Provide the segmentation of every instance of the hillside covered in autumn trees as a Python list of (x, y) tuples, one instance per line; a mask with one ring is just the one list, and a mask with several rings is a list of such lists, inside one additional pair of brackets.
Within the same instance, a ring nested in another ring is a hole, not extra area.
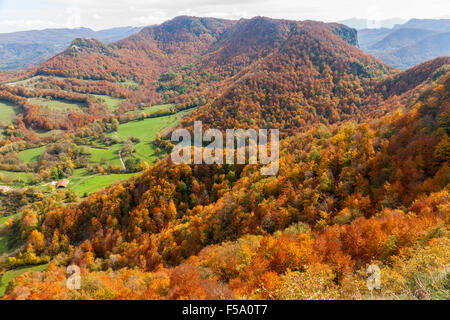
[[(262, 176), (257, 165), (175, 165), (168, 156), (135, 177), (93, 194), (79, 202), (66, 204), (61, 195), (38, 199), (26, 206), (19, 219), (10, 219), (6, 225), (21, 249), (2, 263), (7, 269), (50, 262), (47, 271), (19, 276), (9, 284), (4, 299), (19, 299), (25, 294), (30, 299), (366, 299), (373, 294), (386, 299), (449, 299), (449, 258), (450, 57), (442, 57), (401, 72), (364, 53), (357, 48), (356, 31), (345, 26), (311, 21), (300, 22), (259, 17), (232, 21), (209, 18), (179, 17), (161, 25), (149, 27), (128, 38), (109, 45), (94, 40), (78, 39), (64, 52), (28, 72), (34, 76), (58, 76), (64, 79), (46, 80), (31, 91), (19, 86), (0, 86), (0, 98), (22, 106), (23, 114), (20, 124), (24, 132), (31, 131), (19, 139), (33, 141), (32, 128), (52, 129), (57, 128), (79, 133), (87, 125), (102, 121), (106, 126), (116, 120), (125, 121), (126, 111), (157, 102), (174, 103), (180, 110), (195, 108), (179, 125), (190, 128), (197, 119), (210, 128), (275, 128), (280, 130), (280, 170), (276, 176)], [(52, 118), (26, 99), (37, 96), (83, 102), (86, 111)], [(106, 92), (130, 101), (113, 113), (87, 94)], [(73, 263), (82, 268), (82, 290), (72, 291), (65, 286), (66, 266)], [(366, 269), (369, 264), (378, 264), (382, 271), (382, 291), (368, 293)], [(117, 85), (121, 81), (133, 81), (140, 86), (128, 87)], [(171, 145), (163, 135), (157, 142), (169, 149)]]

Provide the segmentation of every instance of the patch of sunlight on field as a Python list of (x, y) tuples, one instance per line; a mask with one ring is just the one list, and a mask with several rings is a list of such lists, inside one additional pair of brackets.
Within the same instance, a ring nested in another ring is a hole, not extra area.
[(29, 101), (30, 103), (49, 108), (56, 111), (70, 111), (83, 112), (83, 108), (86, 106), (82, 103), (78, 103), (60, 100), (52, 100), (54, 99), (49, 100), (42, 98), (30, 98)]

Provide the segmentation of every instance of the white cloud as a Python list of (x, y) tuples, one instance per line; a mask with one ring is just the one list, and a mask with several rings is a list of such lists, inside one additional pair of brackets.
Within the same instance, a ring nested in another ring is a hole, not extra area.
[(75, 28), (80, 27), (82, 26), (81, 19), (82, 15), (82, 11), (80, 7), (78, 6), (71, 6), (66, 8), (67, 17), (66, 26), (69, 28)]
[[(20, 20), (35, 21), (28, 24), (35, 28), (52, 26), (56, 27), (79, 26), (91, 27), (95, 30), (119, 26), (132, 25), (148, 25), (161, 23), (178, 15), (190, 15), (215, 17), (231, 19), (248, 18), (259, 15), (264, 16), (297, 20), (309, 19), (327, 21), (337, 21), (354, 17), (375, 20), (398, 17), (403, 18), (431, 18), (440, 17), (444, 13), (450, 12), (450, 2), (446, 0), (432, 0), (425, 2), (421, 0), (368, 0), (364, 1), (356, 0), (317, 0), (313, 1), (297, 0), (132, 0), (47, 0), (43, 1), (29, 0), (0, 0), (0, 32), (6, 32), (15, 29), (32, 28), (22, 24), (15, 27), (10, 25), (6, 28), (5, 20)], [(80, 11), (67, 14), (66, 9), (75, 7)]]
[(159, 24), (163, 22), (169, 18), (165, 12), (161, 11), (154, 11), (153, 13), (143, 16), (133, 17), (131, 20), (135, 25), (140, 26), (150, 25)]
[(17, 20), (4, 20), (0, 22), (0, 25), (19, 27), (28, 29), (31, 28), (44, 28), (55, 27), (57, 24), (51, 21), (24, 19), (21, 19)]

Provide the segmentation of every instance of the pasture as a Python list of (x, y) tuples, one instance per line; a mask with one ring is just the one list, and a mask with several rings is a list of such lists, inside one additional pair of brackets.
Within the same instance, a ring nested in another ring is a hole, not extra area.
[(12, 123), (12, 122), (20, 111), (20, 107), (4, 101), (0, 101), (0, 123), (3, 123), (4, 125), (8, 125)]
[(61, 100), (48, 99), (42, 98), (31, 98), (30, 97), (29, 102), (43, 107), (47, 107), (52, 110), (57, 111), (63, 111), (67, 112), (72, 111), (79, 112), (83, 112), (83, 108), (86, 106), (82, 103), (78, 103)]

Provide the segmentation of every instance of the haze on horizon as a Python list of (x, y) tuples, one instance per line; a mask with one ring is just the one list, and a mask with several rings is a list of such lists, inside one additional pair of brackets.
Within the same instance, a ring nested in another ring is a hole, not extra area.
[(329, 22), (355, 18), (374, 20), (382, 20), (396, 18), (407, 20), (413, 18), (450, 18), (442, 15), (450, 11), (450, 4), (448, 0), (433, 0), (429, 1), (417, 0), (402, 0), (398, 1), (386, 0), (370, 1), (344, 0), (339, 1), (327, 0), (306, 1), (282, 0), (168, 0), (162, 2), (158, 0), (42, 0), (38, 2), (34, 0), (0, 0), (0, 33), (27, 30), (51, 28), (66, 28), (87, 27), (96, 30), (122, 26), (143, 26), (161, 23), (176, 16), (185, 15), (231, 19), (248, 18), (256, 16), (263, 16), (299, 20), (311, 19)]

